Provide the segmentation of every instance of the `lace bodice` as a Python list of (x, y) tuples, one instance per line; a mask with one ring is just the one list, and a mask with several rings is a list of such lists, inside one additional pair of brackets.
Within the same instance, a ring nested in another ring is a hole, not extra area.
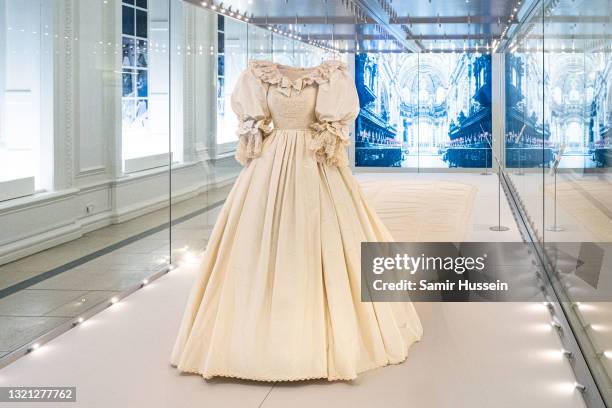
[(359, 113), (359, 103), (354, 83), (344, 63), (333, 61), (329, 61), (313, 68), (298, 68), (286, 66), (271, 62), (253, 60), (241, 75), (232, 94), (232, 107), (239, 120), (239, 145), (235, 156), (244, 166), (260, 155), (263, 145), (263, 140), (273, 131), (284, 129), (310, 129), (315, 133), (309, 145), (317, 160), (328, 165), (347, 165), (346, 148), (349, 142), (349, 125)]
[(285, 95), (279, 92), (272, 92), (268, 94), (267, 100), (273, 124), (276, 129), (308, 129), (310, 125), (316, 122), (316, 117), (315, 108), (317, 92), (316, 87), (305, 87), (301, 92), (293, 92), (289, 101)]

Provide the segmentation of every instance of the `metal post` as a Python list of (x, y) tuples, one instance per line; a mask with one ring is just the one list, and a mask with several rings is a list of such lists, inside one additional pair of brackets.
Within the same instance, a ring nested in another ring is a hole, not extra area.
[(556, 232), (560, 232), (565, 230), (565, 228), (557, 224), (557, 171), (555, 168), (554, 175), (554, 198), (553, 215), (554, 219), (553, 220), (553, 224), (546, 228), (547, 231)]

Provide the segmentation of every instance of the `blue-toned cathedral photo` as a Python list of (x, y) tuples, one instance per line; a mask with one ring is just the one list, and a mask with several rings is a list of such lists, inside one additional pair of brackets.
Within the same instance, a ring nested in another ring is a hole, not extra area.
[(355, 134), (355, 166), (382, 167), (413, 167), (425, 168), (458, 167), (482, 168), (491, 166), (491, 55), (476, 53), (433, 53), (417, 54), (413, 53), (379, 54), (362, 53), (355, 56), (356, 84), (360, 101), (361, 112), (356, 121)]
[(553, 55), (539, 51), (523, 50), (507, 54), (505, 58), (506, 110), (506, 164), (508, 168), (549, 167), (557, 156), (560, 160), (559, 167), (577, 169), (607, 167), (612, 163), (612, 144), (609, 109), (612, 98), (612, 59), (607, 52), (578, 53), (571, 49), (561, 49)]

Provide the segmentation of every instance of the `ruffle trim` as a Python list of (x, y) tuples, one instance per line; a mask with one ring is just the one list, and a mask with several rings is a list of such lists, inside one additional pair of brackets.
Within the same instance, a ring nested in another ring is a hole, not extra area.
[(296, 80), (292, 80), (281, 73), (279, 68), (280, 64), (264, 60), (250, 60), (249, 67), (255, 76), (263, 82), (272, 85), (276, 85), (279, 91), (287, 96), (291, 95), (292, 90), (299, 92), (304, 88), (315, 83), (319, 85), (329, 82), (331, 75), (338, 70), (347, 70), (347, 65), (339, 61), (326, 61), (318, 66), (307, 69), (304, 75)]
[(238, 145), (235, 156), (236, 160), (242, 165), (245, 166), (248, 164), (254, 159), (260, 156), (262, 151), (264, 138), (271, 133), (270, 121), (265, 119), (261, 120), (257, 120), (253, 118), (246, 118), (239, 121), (238, 129), (236, 133), (238, 137)]
[(325, 122), (323, 123), (315, 123), (310, 126), (316, 133), (309, 143), (309, 149), (313, 151), (318, 162), (333, 166), (343, 167), (348, 165), (348, 160), (346, 148), (349, 144), (349, 129), (347, 124), (343, 122)]

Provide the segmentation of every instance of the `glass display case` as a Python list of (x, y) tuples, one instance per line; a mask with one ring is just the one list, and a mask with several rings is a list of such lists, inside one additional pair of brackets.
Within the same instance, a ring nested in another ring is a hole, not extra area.
[[(401, 48), (386, 52), (362, 47), (353, 34), (367, 33), (365, 45), (382, 38), (367, 31), (351, 33), (341, 24), (324, 24), (311, 42), (305, 25), (286, 24), (286, 33), (264, 23), (250, 24), (228, 13), (222, 15), (194, 0), (0, 0), (0, 59), (0, 227), (0, 309), (0, 363), (30, 352), (36, 343), (65, 331), (171, 270), (175, 264), (201, 256), (217, 216), (241, 168), (235, 159), (237, 120), (231, 109), (231, 94), (240, 75), (252, 58), (288, 65), (314, 66), (328, 59), (343, 59), (354, 75), (361, 111), (353, 127), (352, 167), (377, 167), (438, 172), (497, 172), (516, 211), (517, 223), (525, 226), (524, 239), (532, 243), (541, 261), (543, 283), (552, 302), (545, 301), (567, 347), (575, 346), (574, 369), (586, 371), (607, 403), (612, 406), (612, 187), (612, 5), (609, 0), (569, 0), (535, 1), (523, 8), (499, 48), (475, 40), (428, 40), (433, 34), (424, 35), (420, 52)], [(496, 186), (481, 208), (489, 210), (494, 199), (501, 215), (502, 197)], [(327, 45), (346, 44), (339, 53), (317, 45), (317, 38), (332, 36)], [(468, 221), (454, 208), (445, 213), (458, 223)], [(395, 200), (409, 202), (413, 197), (407, 190)], [(476, 193), (470, 189), (463, 192), (471, 200)], [(423, 207), (432, 207), (426, 192)], [(335, 29), (346, 42), (334, 39)]]
[(506, 171), (510, 181), (512, 193), (520, 204), (522, 214), (532, 230), (532, 238), (539, 246), (553, 297), (559, 299), (557, 316), (566, 321), (600, 393), (608, 404), (612, 404), (612, 352), (612, 307), (609, 281), (612, 229), (612, 194), (609, 162), (609, 154), (612, 89), (612, 33), (611, 28), (612, 4), (607, 1), (567, 1), (539, 2), (511, 34), (505, 54), (505, 130)]
[(77, 1), (0, 0), (0, 37), (0, 163), (0, 282), (0, 358), (4, 363), (28, 352), (33, 345), (70, 328), (172, 269), (172, 262), (195, 256), (204, 249), (213, 221), (241, 167), (234, 159), (237, 123), (229, 102), (233, 86), (251, 58), (316, 65), (325, 55), (319, 48), (181, 0), (81, 0)]

